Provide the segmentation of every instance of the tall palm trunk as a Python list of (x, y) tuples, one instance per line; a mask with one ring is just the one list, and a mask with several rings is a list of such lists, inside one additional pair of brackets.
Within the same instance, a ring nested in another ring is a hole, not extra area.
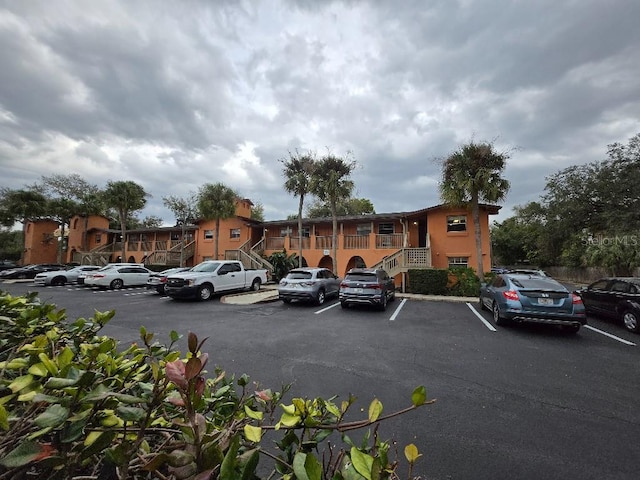
[(304, 196), (302, 193), (299, 200), (298, 219), (298, 236), (299, 240), (298, 249), (298, 266), (301, 267), (303, 266), (303, 254), (302, 237), (303, 239), (302, 232), (302, 215)]
[(337, 206), (335, 201), (331, 201), (332, 225), (333, 229), (332, 238), (332, 245), (333, 253), (332, 257), (333, 273), (337, 275)]
[(476, 246), (477, 265), (477, 269), (476, 273), (481, 282), (484, 281), (483, 261), (482, 250), (482, 243), (480, 219), (479, 206), (478, 194), (474, 192), (471, 199), (472, 207), (472, 214), (474, 225), (475, 240)]

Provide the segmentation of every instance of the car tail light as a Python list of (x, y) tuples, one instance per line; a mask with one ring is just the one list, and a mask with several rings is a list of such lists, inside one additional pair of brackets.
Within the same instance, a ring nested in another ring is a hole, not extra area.
[(503, 294), (504, 297), (509, 300), (519, 301), (519, 297), (517, 292), (514, 290), (510, 290), (508, 291), (504, 291)]
[(572, 293), (572, 304), (581, 304), (583, 303), (582, 298), (578, 295), (574, 293)]
[(167, 276), (163, 276), (159, 278), (160, 283), (166, 283), (168, 278)]
[(103, 278), (106, 276), (103, 274), (95, 274), (90, 276), (95, 279), (96, 278)]
[(317, 282), (313, 281), (306, 281), (304, 282), (300, 282), (300, 285), (306, 287), (311, 287)]
[(378, 284), (373, 284), (367, 287), (376, 290), (380, 290), (382, 289), (382, 285)]

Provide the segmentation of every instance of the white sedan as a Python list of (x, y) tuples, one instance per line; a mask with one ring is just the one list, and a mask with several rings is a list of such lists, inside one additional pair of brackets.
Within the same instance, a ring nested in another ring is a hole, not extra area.
[(84, 284), (88, 286), (95, 286), (104, 288), (119, 289), (124, 287), (146, 285), (149, 277), (153, 272), (144, 267), (132, 265), (126, 266), (110, 266), (108, 265), (95, 272), (88, 274), (84, 280)]
[(35, 284), (47, 286), (48, 285), (57, 286), (76, 282), (80, 274), (99, 270), (101, 266), (84, 265), (82, 266), (77, 266), (67, 270), (62, 270), (50, 271), (37, 274), (34, 279)]

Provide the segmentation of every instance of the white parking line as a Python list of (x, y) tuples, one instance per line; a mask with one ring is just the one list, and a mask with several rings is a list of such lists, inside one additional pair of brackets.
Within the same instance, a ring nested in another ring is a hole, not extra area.
[(407, 299), (405, 297), (400, 303), (389, 320), (392, 321), (394, 321), (399, 313), (401, 309), (404, 305), (406, 303)]
[(496, 332), (497, 331), (495, 327), (484, 318), (471, 304), (467, 302), (466, 304), (471, 310), (485, 325), (488, 329), (494, 332)]
[(324, 312), (339, 305), (341, 303), (337, 302), (324, 308), (313, 313), (315, 314), (319, 314)]
[(583, 327), (588, 329), (606, 336), (618, 341), (627, 345), (633, 346), (637, 345), (635, 343), (628, 341), (616, 336), (606, 332), (598, 329), (589, 325), (583, 325), (585, 326)]

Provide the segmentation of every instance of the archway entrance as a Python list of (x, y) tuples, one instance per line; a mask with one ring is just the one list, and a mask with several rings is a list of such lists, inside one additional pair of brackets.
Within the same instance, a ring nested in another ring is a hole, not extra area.
[(332, 257), (327, 255), (321, 258), (318, 264), (318, 267), (322, 268), (326, 268), (332, 271), (333, 270), (333, 266)]
[(362, 257), (358, 256), (355, 256), (351, 257), (347, 264), (346, 269), (344, 273), (346, 274), (346, 272), (352, 268), (366, 268), (366, 264)]

